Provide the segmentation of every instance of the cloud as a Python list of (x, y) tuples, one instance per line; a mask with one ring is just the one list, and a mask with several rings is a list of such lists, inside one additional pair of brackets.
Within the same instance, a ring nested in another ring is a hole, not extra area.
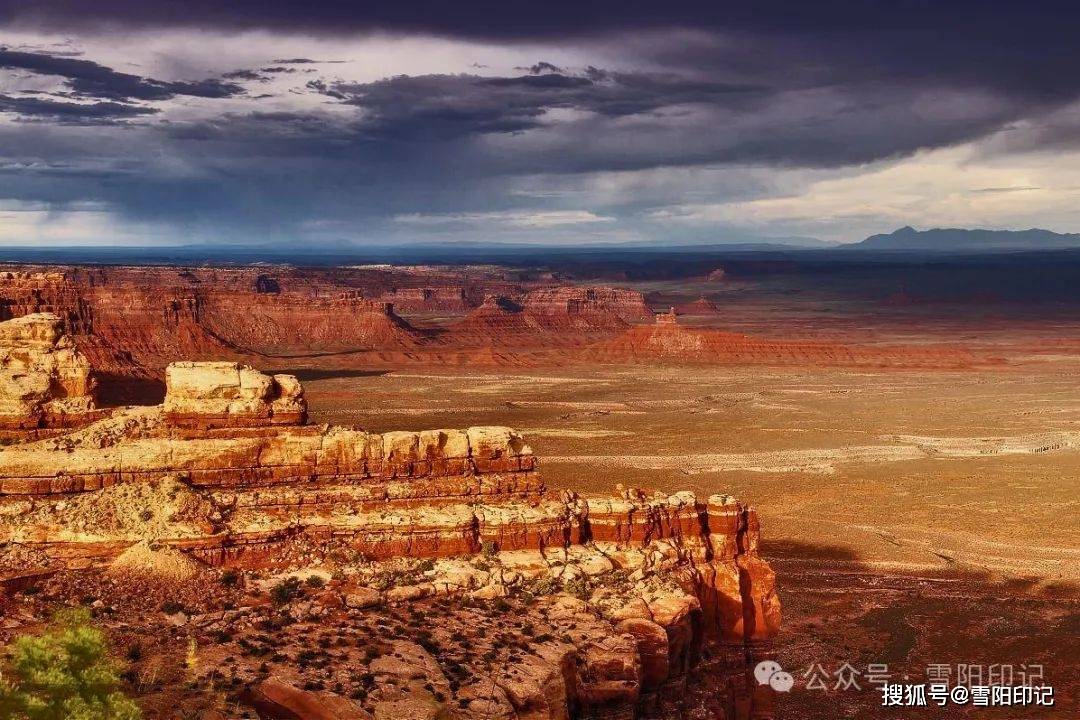
[(528, 68), (520, 68), (525, 69), (535, 75), (543, 73), (552, 73), (561, 74), (565, 73), (565, 70), (551, 63), (545, 61), (541, 61)]
[[(926, 227), (951, 227), (1028, 228), (1057, 223), (1062, 228), (1078, 227), (1080, 217), (1080, 163), (1077, 153), (1054, 159), (1039, 155), (1004, 159), (985, 165), (970, 164), (979, 153), (977, 146), (969, 145), (920, 153), (904, 161), (865, 168), (856, 174), (805, 178), (789, 192), (723, 202), (676, 204), (649, 212), (649, 220), (668, 226), (691, 227), (730, 226), (778, 234), (804, 234), (837, 241), (856, 241), (878, 232), (889, 232), (916, 217)], [(1018, 180), (1029, 180), (1031, 184), (1007, 186)]]
[(81, 103), (52, 100), (35, 97), (14, 97), (0, 94), (0, 112), (14, 113), (25, 117), (42, 118), (50, 118), (63, 123), (97, 123), (154, 114), (156, 109), (113, 102), (102, 101), (89, 103)]
[(492, 223), (518, 228), (548, 228), (564, 226), (615, 222), (615, 218), (598, 215), (592, 212), (579, 210), (537, 211), (503, 211), (476, 213), (414, 214), (397, 215), (393, 218), (394, 222), (410, 225), (435, 227), (440, 226), (481, 226)]
[(166, 82), (117, 71), (89, 60), (39, 53), (17, 51), (0, 48), (0, 69), (22, 70), (41, 75), (59, 76), (65, 79), (65, 85), (78, 96), (96, 98), (121, 102), (163, 100), (180, 95), (208, 98), (223, 98), (242, 93), (243, 89), (238, 85), (217, 79), (209, 79), (191, 82), (179, 81)]
[(234, 80), (265, 81), (269, 79), (252, 70), (242, 69), (225, 73), (222, 75), (223, 79)]
[[(448, 75), (398, 76), (370, 83), (338, 82), (328, 85), (321, 81), (308, 82), (307, 87), (364, 110), (363, 131), (371, 136), (398, 139), (448, 139), (472, 135), (521, 132), (557, 121), (545, 116), (555, 110), (570, 110), (614, 118), (646, 113), (683, 104), (736, 104), (748, 96), (767, 92), (763, 87), (701, 81), (676, 76), (627, 72), (608, 72), (596, 78), (550, 71), (539, 74), (497, 77), (464, 74)], [(539, 63), (544, 66), (555, 68), (549, 63)]]
[[(728, 7), (720, 14), (713, 5), (509, 3), (434, 7), (422, 15), (399, 3), (229, 3), (102, 0), (76, 4), (54, 0), (16, 4), (0, 1), (1, 49), (0, 196), (42, 203), (61, 211), (73, 202), (91, 202), (121, 222), (171, 228), (179, 237), (284, 238), (336, 231), (360, 240), (426, 233), (481, 239), (495, 233), (570, 241), (585, 236), (704, 239), (725, 227), (849, 239), (865, 229), (888, 230), (893, 223), (927, 225), (921, 215), (983, 223), (1020, 217), (1019, 203), (1030, 198), (1050, 222), (1075, 218), (1045, 173), (974, 175), (1002, 161), (1043, 153), (1043, 162), (1062, 163), (1079, 146), (1080, 50), (1065, 22), (1038, 7), (958, 3), (773, 2)], [(879, 182), (875, 199), (859, 192), (857, 184), (888, 168), (927, 169), (926, 158), (963, 147), (939, 183), (894, 176), (902, 192)]]

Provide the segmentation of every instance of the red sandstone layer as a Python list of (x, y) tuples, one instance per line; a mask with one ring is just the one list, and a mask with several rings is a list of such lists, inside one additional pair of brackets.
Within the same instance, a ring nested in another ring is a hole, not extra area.
[[(243, 359), (285, 367), (348, 361), (383, 367), (407, 364), (503, 366), (533, 366), (576, 361), (589, 362), (806, 363), (819, 365), (958, 366), (972, 361), (971, 355), (946, 348), (872, 348), (847, 345), (766, 340), (710, 329), (659, 329), (638, 325), (652, 316), (640, 292), (616, 288), (560, 286), (551, 278), (494, 269), (391, 268), (382, 266), (317, 270), (286, 268), (72, 268), (13, 271), (0, 276), (0, 320), (39, 311), (56, 312), (101, 377), (157, 378), (166, 364), (177, 357)], [(120, 383), (102, 383), (103, 391), (122, 402), (135, 399)], [(713, 313), (713, 305), (698, 302), (681, 309), (694, 314)], [(415, 313), (412, 321), (399, 313)]]

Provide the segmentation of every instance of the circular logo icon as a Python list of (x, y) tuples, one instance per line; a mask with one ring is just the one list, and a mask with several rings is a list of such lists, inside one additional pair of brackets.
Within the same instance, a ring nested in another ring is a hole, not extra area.
[(760, 685), (765, 685), (770, 684), (770, 679), (775, 673), (782, 672), (782, 668), (776, 661), (766, 660), (757, 664), (754, 670), (754, 676)]
[(772, 689), (778, 692), (789, 692), (794, 685), (794, 677), (789, 673), (781, 670), (772, 674), (769, 679), (768, 683)]

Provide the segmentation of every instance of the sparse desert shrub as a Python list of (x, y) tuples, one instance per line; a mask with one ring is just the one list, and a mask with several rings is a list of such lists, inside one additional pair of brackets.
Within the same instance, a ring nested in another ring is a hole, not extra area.
[(68, 610), (57, 614), (49, 628), (39, 636), (18, 636), (11, 645), (7, 671), (0, 683), (0, 717), (13, 720), (136, 720), (142, 716), (138, 706), (117, 689), (120, 680), (116, 667), (107, 659), (107, 646), (103, 633), (90, 625), (90, 614), (84, 610)]
[(592, 586), (588, 579), (583, 576), (581, 576), (568, 581), (565, 585), (565, 591), (581, 600), (586, 601), (592, 596)]
[(295, 576), (291, 576), (271, 587), (270, 596), (272, 602), (276, 605), (283, 605), (288, 603), (303, 594), (303, 591), (300, 580)]
[(310, 575), (304, 581), (306, 586), (310, 588), (317, 589), (324, 587), (325, 581), (321, 576), (317, 575)]
[(373, 589), (382, 592), (388, 590), (396, 584), (395, 582), (396, 574), (390, 571), (386, 571), (375, 575), (368, 584)]
[(175, 600), (167, 600), (161, 606), (161, 611), (168, 615), (173, 615), (181, 612), (184, 610), (184, 606)]
[(537, 580), (532, 587), (532, 591), (535, 595), (540, 596), (549, 595), (558, 592), (561, 588), (560, 584), (554, 577), (548, 577)]
[(233, 587), (237, 585), (240, 579), (239, 573), (233, 569), (228, 569), (223, 571), (220, 577), (220, 581), (223, 586), (229, 587)]

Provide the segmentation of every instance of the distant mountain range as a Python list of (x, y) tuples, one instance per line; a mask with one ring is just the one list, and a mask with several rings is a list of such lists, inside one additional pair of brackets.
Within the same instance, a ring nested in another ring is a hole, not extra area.
[(891, 251), (975, 252), (1017, 250), (1051, 250), (1080, 248), (1080, 233), (1059, 233), (1042, 229), (1032, 229), (1015, 231), (975, 229), (938, 228), (920, 231), (908, 226), (887, 234), (873, 235), (860, 242), (845, 246), (849, 249)]

